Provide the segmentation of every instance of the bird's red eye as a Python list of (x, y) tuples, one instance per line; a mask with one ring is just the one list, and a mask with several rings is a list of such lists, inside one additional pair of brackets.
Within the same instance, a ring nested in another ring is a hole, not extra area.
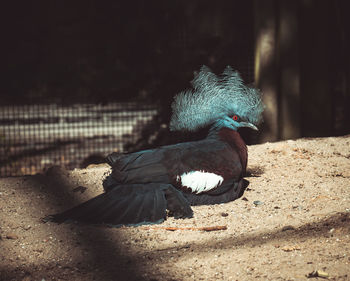
[(236, 115), (235, 115), (231, 118), (235, 121), (239, 120), (238, 119), (238, 116)]

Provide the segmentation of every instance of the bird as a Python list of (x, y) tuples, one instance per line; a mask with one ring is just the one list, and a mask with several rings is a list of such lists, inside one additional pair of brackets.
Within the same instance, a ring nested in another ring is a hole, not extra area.
[(245, 85), (239, 73), (228, 65), (220, 75), (216, 75), (206, 66), (202, 66), (191, 82), (192, 87), (179, 93), (175, 96), (171, 106), (172, 112), (169, 127), (171, 131), (182, 131), (195, 132), (204, 127), (208, 127), (208, 134), (204, 139), (167, 145), (131, 153), (120, 153), (114, 152), (107, 156), (106, 161), (111, 167), (111, 172), (103, 181), (104, 192), (97, 196), (79, 205), (60, 213), (48, 216), (45, 220), (59, 223), (66, 222), (76, 222), (90, 224), (102, 224), (113, 227), (128, 226), (135, 226), (162, 223), (167, 217), (172, 216), (177, 219), (193, 218), (193, 210), (191, 206), (220, 204), (229, 202), (241, 197), (249, 183), (244, 177), (246, 171), (248, 156), (246, 144), (238, 132), (239, 128), (246, 127), (255, 130), (262, 120), (262, 113), (264, 109), (260, 91), (254, 87)]

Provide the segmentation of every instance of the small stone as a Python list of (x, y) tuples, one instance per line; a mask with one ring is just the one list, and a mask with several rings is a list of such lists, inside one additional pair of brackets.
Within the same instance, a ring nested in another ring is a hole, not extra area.
[(288, 226), (284, 226), (282, 229), (282, 232), (290, 230), (295, 230), (295, 227), (294, 227), (290, 225), (286, 225)]
[(31, 227), (31, 225), (26, 225), (28, 226), (24, 226), (23, 229), (25, 230), (29, 230)]
[(329, 276), (330, 275), (326, 272), (320, 270), (316, 270), (312, 272), (307, 275), (306, 274), (307, 278), (316, 278), (314, 277), (326, 278), (326, 280)]
[(283, 251), (287, 252), (296, 251), (294, 250), (299, 250), (301, 249), (300, 246), (296, 245), (292, 245), (294, 246), (285, 246), (281, 248)]
[(16, 234), (12, 233), (8, 233), (6, 236), (7, 239), (11, 239), (15, 240), (19, 238), (18, 237)]
[(264, 202), (257, 200), (252, 203), (256, 206), (265, 204), (264, 203)]
[(242, 200), (245, 201), (250, 201), (245, 197), (243, 197)]
[(223, 217), (227, 217), (229, 214), (225, 212), (222, 212), (221, 215)]
[(87, 188), (83, 186), (79, 186), (75, 188), (74, 187), (73, 192), (77, 192), (84, 193), (87, 189)]

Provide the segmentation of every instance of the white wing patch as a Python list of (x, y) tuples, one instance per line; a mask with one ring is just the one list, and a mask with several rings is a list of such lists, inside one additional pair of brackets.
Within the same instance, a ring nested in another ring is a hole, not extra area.
[(190, 172), (182, 174), (181, 176), (177, 176), (177, 181), (181, 182), (182, 186), (185, 186), (191, 189), (193, 193), (199, 194), (197, 193), (199, 193), (208, 191), (215, 188), (220, 185), (223, 181), (223, 177), (214, 173), (212, 173), (201, 171), (190, 171)]

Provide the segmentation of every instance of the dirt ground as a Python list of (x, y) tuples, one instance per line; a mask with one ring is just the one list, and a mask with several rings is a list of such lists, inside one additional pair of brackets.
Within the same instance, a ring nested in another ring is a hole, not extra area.
[[(316, 270), (322, 275), (328, 275), (328, 280), (350, 280), (350, 136), (346, 136), (268, 143), (249, 147), (249, 187), (241, 199), (226, 204), (194, 207), (194, 218), (182, 220), (169, 219), (160, 225), (116, 228), (70, 224), (42, 223), (40, 219), (46, 215), (62, 211), (102, 192), (102, 180), (109, 170), (105, 165), (69, 172), (59, 168), (52, 168), (44, 175), (0, 179), (0, 280), (156, 280), (307, 280), (310, 273)], [(218, 227), (218, 231), (205, 231), (200, 227)]]

